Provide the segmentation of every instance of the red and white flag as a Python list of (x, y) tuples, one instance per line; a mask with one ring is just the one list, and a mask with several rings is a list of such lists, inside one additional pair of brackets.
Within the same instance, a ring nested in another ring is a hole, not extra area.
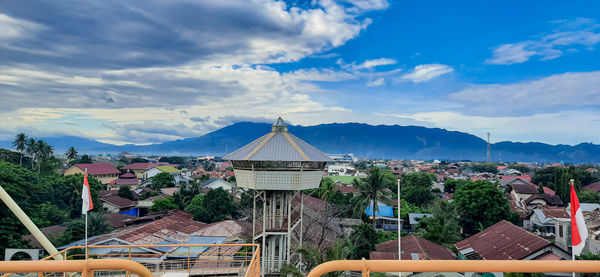
[(87, 174), (85, 171), (84, 175), (84, 179), (82, 191), (82, 201), (83, 199), (82, 206), (82, 214), (87, 214), (88, 211), (93, 209), (93, 203), (90, 188), (88, 181)]
[(571, 193), (570, 197), (571, 203), (571, 214), (572, 246), (572, 250), (575, 255), (579, 256), (583, 250), (586, 240), (588, 236), (588, 231), (584, 221), (584, 219), (578, 198), (575, 191), (574, 186), (574, 181), (572, 180), (570, 181), (571, 189)]

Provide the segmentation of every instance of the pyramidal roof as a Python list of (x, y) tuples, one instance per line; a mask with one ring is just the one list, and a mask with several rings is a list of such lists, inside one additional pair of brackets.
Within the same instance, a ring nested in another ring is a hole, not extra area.
[(288, 126), (280, 116), (272, 126), (272, 131), (265, 135), (226, 156), (224, 159), (229, 160), (271, 161), (317, 161), (326, 162), (331, 161), (331, 158), (312, 146), (288, 132)]

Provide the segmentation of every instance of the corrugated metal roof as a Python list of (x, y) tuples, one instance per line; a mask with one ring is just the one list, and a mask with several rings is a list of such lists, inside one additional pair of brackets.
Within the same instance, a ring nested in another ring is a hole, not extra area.
[(324, 162), (331, 161), (331, 158), (307, 143), (287, 132), (287, 129), (280, 117), (275, 124), (272, 132), (265, 135), (245, 146), (231, 153), (224, 158), (228, 160), (241, 160), (264, 161), (320, 161)]

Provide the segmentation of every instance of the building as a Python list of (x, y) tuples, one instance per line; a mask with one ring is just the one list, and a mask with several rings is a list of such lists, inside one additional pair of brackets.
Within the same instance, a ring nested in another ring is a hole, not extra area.
[(357, 174), (357, 170), (352, 166), (347, 164), (333, 164), (327, 166), (327, 171), (328, 175), (345, 176), (354, 176)]
[(517, 201), (524, 201), (530, 197), (536, 194), (538, 194), (537, 189), (529, 184), (510, 184), (510, 190), (509, 188), (510, 193), (514, 198)]
[(111, 190), (112, 189), (118, 189), (123, 186), (126, 186), (133, 190), (137, 188), (139, 183), (139, 181), (136, 176), (132, 173), (131, 172), (127, 172), (123, 174), (116, 180), (110, 182), (110, 183), (107, 187), (107, 189)]
[[(456, 256), (453, 251), (448, 248), (415, 235), (408, 235), (401, 238), (402, 255), (401, 260), (455, 260)], [(376, 251), (370, 252), (370, 259), (387, 260), (398, 260), (398, 239), (376, 244)]]
[(94, 164), (77, 164), (73, 165), (66, 170), (64, 174), (65, 176), (77, 174), (84, 174), (87, 168), (88, 175), (92, 176), (97, 179), (103, 184), (108, 184), (112, 181), (117, 179), (121, 173), (119, 170), (112, 165), (107, 163), (98, 163)]
[[(326, 163), (332, 161), (329, 157), (312, 146), (289, 133), (287, 124), (279, 117), (272, 127), (271, 132), (226, 156), (225, 160), (230, 160), (233, 166), (238, 186), (255, 190), (253, 218), (253, 241), (261, 244), (262, 260), (262, 271), (266, 274), (278, 274), (283, 264), (300, 265), (300, 256), (296, 249), (302, 246), (302, 231), (304, 196), (301, 191), (305, 189), (318, 188), (321, 180)], [(262, 203), (257, 204), (258, 200)]]
[(103, 204), (103, 210), (104, 210), (109, 213), (120, 213), (135, 207), (137, 203), (135, 201), (115, 195), (112, 195), (100, 198), (100, 200)]
[(564, 207), (557, 207), (543, 206), (543, 207), (532, 210), (523, 223), (523, 227), (528, 230), (536, 232), (543, 237), (550, 238), (555, 236), (555, 226), (558, 219), (569, 219), (570, 215), (569, 214)]
[(201, 188), (210, 189), (222, 188), (227, 191), (231, 192), (232, 190), (235, 186), (232, 184), (220, 178), (212, 178), (200, 183)]
[[(533, 234), (504, 220), (503, 220), (462, 241), (456, 243), (455, 246), (459, 252), (458, 258), (462, 260), (567, 260), (572, 258), (569, 254), (548, 240)], [(494, 273), (495, 276), (503, 276), (503, 273)], [(465, 276), (472, 276), (474, 273), (465, 273)]]
[(416, 231), (417, 226), (420, 219), (426, 217), (433, 217), (433, 215), (432, 214), (416, 213), (409, 213), (408, 215), (410, 228), (409, 231)]

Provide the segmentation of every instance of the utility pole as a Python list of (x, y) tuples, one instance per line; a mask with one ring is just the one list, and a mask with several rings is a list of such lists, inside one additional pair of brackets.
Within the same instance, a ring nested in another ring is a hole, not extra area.
[[(400, 179), (398, 179), (397, 182), (397, 188), (398, 208), (398, 256), (398, 260), (401, 260), (401, 225), (402, 227), (401, 218), (401, 202), (400, 204), (401, 199), (400, 194), (401, 193), (400, 186)], [(399, 272), (398, 272), (398, 276), (401, 277), (403, 273)]]

